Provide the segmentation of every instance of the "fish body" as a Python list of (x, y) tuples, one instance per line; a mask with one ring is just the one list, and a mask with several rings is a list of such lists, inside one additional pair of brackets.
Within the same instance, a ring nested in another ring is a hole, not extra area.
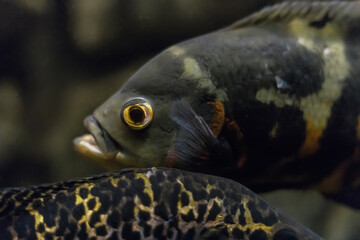
[(360, 160), (359, 156), (360, 130), (360, 29), (358, 23), (360, 19), (360, 2), (337, 2), (287, 2), (264, 9), (224, 29), (177, 44), (165, 50), (142, 67), (125, 83), (123, 87), (86, 119), (85, 123), (94, 138), (90, 137), (91, 141), (79, 138), (74, 141), (78, 150), (112, 168), (163, 166), (174, 167), (225, 176), (241, 182), (255, 191), (264, 191), (287, 187), (298, 188), (313, 188), (344, 203), (360, 208)]
[(307, 228), (285, 216), (248, 189), (234, 181), (218, 177), (188, 172), (174, 169), (156, 168), (147, 169), (128, 169), (87, 178), (50, 185), (44, 185), (25, 188), (14, 188), (0, 189), (0, 235), (2, 240), (13, 239), (144, 239), (273, 239), (316, 240), (321, 238)]

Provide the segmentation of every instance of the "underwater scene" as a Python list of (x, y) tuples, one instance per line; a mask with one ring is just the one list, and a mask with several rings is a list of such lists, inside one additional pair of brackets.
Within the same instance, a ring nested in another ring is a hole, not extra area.
[(0, 239), (233, 239), (256, 240), (360, 240), (360, 1), (303, 1), (175, 0), (82, 0), (44, 1), (4, 0), (0, 5)]

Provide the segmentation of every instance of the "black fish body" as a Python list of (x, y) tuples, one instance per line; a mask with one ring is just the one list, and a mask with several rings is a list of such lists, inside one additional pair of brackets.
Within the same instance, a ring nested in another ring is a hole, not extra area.
[(94, 116), (87, 119), (86, 123), (98, 146), (95, 151), (84, 145), (86, 141), (76, 140), (78, 151), (99, 159), (105, 165), (117, 168), (128, 166), (168, 166), (226, 176), (238, 181), (257, 191), (261, 191), (287, 187), (298, 188), (314, 188), (334, 198), (356, 207), (360, 207), (359, 167), (360, 113), (360, 42), (359, 38), (360, 2), (289, 2), (267, 8), (238, 22), (227, 28), (174, 45), (155, 57), (135, 73), (119, 91), (94, 112)]
[(273, 239), (316, 240), (321, 238), (295, 221), (288, 218), (243, 186), (233, 181), (222, 178), (172, 169), (158, 168), (149, 169), (128, 169), (87, 178), (50, 185), (35, 186), (27, 188), (9, 188), (0, 190), (0, 235), (2, 240), (13, 239), (128, 239), (134, 240), (139, 239)]

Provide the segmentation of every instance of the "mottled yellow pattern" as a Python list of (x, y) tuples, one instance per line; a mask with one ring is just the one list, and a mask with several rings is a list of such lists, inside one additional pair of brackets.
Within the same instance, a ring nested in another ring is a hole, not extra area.
[[(172, 239), (179, 235), (181, 239), (197, 239), (202, 236), (205, 238), (224, 235), (229, 239), (238, 239), (241, 235), (246, 238), (264, 235), (269, 238), (277, 234), (284, 234), (281, 230), (286, 229), (285, 234), (290, 234), (301, 239), (321, 239), (301, 226), (296, 226), (285, 217), (281, 217), (273, 208), (241, 185), (230, 180), (172, 169), (153, 169), (125, 170), (121, 172), (116, 172), (72, 182), (68, 182), (26, 189), (8, 189), (0, 194), (1, 207), (0, 216), (0, 225), (3, 226), (5, 220), (10, 225), (5, 229), (0, 228), (0, 236), (7, 236), (4, 240), (29, 238), (44, 239), (51, 237), (58, 239), (65, 237), (72, 239), (88, 239), (92, 237), (99, 239), (107, 239), (111, 237), (118, 239), (153, 239), (163, 235), (170, 236), (163, 239)], [(21, 201), (17, 200), (23, 191), (28, 194)], [(13, 210), (6, 214), (3, 209), (11, 207), (13, 202)], [(17, 224), (25, 219), (23, 228), (19, 229)], [(14, 202), (21, 203), (26, 200), (25, 206)], [(20, 229), (29, 229), (24, 232)], [(94, 203), (89, 207), (90, 202)]]

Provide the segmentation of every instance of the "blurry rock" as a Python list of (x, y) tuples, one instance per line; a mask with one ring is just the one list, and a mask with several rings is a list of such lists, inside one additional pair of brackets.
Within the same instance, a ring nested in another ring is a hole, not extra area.
[(360, 216), (359, 211), (349, 207), (342, 205), (334, 203), (330, 203), (327, 209), (325, 217), (325, 221), (323, 223), (323, 232), (327, 234), (323, 237), (328, 240), (336, 240), (341, 239), (356, 240), (360, 239)]
[(35, 135), (31, 136), (30, 137), (26, 122), (30, 120), (28, 116), (24, 112), (25, 106), (23, 102), (23, 97), (20, 90), (16, 87), (14, 79), (10, 78), (1, 78), (0, 81), (0, 161), (0, 187), (27, 185), (47, 181), (49, 178), (48, 161), (44, 160), (45, 156), (40, 156), (31, 146), (31, 142), (34, 146), (39, 142)]
[(111, 0), (105, 0), (101, 1), (95, 0), (79, 0), (75, 1), (69, 2), (70, 18), (70, 24), (69, 28), (73, 35), (73, 39), (76, 44), (81, 50), (86, 51), (98, 50), (102, 46), (107, 46), (118, 37), (124, 37), (120, 35), (123, 34), (122, 25), (126, 24), (122, 21), (121, 6), (121, 1)]
[(246, 2), (235, 0), (230, 0), (225, 2), (220, 0), (176, 0), (172, 1), (158, 0), (104, 0), (100, 1), (94, 0), (78, 0), (76, 1), (68, 1), (69, 17), (69, 29), (72, 35), (72, 40), (78, 49), (83, 52), (92, 54), (100, 52), (104, 54), (111, 49), (123, 53), (135, 52), (140, 53), (146, 52), (154, 47), (165, 46), (177, 41), (196, 35), (220, 28), (231, 23), (236, 20), (265, 5), (266, 1), (250, 1)]
[(279, 190), (268, 193), (261, 194), (262, 197), (275, 206), (281, 211), (295, 219), (319, 234), (325, 239), (332, 240), (346, 239), (351, 240), (358, 240), (360, 236), (360, 217), (359, 210), (354, 209), (327, 199), (317, 192), (309, 191), (283, 190)]
[(27, 11), (23, 9), (19, 6), (15, 4), (11, 1), (0, 1), (0, 42), (6, 41), (8, 39), (16, 34), (18, 34), (22, 31), (26, 31), (26, 22), (30, 20), (31, 16), (31, 14)]
[[(324, 217), (326, 208), (325, 208), (327, 200), (323, 196), (317, 192), (311, 191), (289, 190), (278, 190), (267, 193), (261, 194), (262, 197), (275, 206), (283, 212), (289, 216), (302, 223), (317, 233), (321, 235), (324, 233), (322, 227), (323, 225), (318, 222), (324, 222)], [(327, 239), (324, 235), (325, 239)]]
[(9, 154), (12, 154), (11, 150), (15, 150), (20, 139), (21, 133), (23, 131), (21, 121), (21, 116), (22, 106), (18, 91), (15, 86), (11, 82), (11, 78), (6, 80), (2, 80), (2, 82), (0, 85), (0, 144), (0, 164), (4, 161)]
[(43, 0), (34, 0), (30, 1), (26, 0), (12, 0), (14, 4), (22, 8), (26, 9), (31, 12), (38, 14), (42, 14), (48, 11), (52, 5), (51, 1)]

